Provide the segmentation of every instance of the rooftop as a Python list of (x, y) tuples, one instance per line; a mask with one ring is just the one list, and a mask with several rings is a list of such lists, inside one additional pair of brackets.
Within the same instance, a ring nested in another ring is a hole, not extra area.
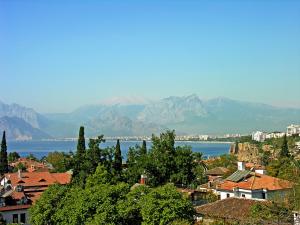
[(9, 180), (10, 180), (12, 185), (16, 187), (19, 183), (20, 184), (25, 187), (43, 186), (47, 186), (56, 183), (62, 184), (66, 184), (70, 182), (71, 180), (71, 174), (67, 173), (60, 173), (40, 172), (23, 172), (25, 173), (21, 173), (21, 178), (20, 178), (18, 173), (9, 173), (5, 174), (5, 177)]
[(259, 174), (254, 172), (246, 171), (236, 171), (235, 173), (230, 176), (224, 181), (218, 185), (217, 189), (220, 190), (228, 190), (232, 191), (234, 187), (235, 188), (238, 188), (250, 190), (254, 190), (265, 189), (273, 191), (276, 190), (289, 189), (293, 187), (293, 183), (289, 181), (273, 177), (266, 175)]
[(217, 175), (221, 176), (227, 173), (228, 171), (229, 173), (229, 169), (228, 169), (224, 167), (216, 167), (212, 169), (211, 169), (206, 172), (207, 175)]
[(253, 205), (257, 203), (261, 203), (260, 201), (238, 198), (227, 198), (223, 200), (219, 200), (215, 202), (196, 207), (196, 212), (202, 215), (214, 218), (233, 219), (243, 220), (244, 219), (250, 216), (250, 210)]

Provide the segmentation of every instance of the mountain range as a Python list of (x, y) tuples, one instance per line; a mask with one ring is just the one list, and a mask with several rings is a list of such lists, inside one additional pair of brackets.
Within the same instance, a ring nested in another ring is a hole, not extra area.
[(237, 133), (250, 133), (255, 130), (273, 131), (276, 130), (285, 130), (286, 126), (292, 123), (300, 123), (300, 109), (294, 108), (284, 108), (276, 107), (264, 104), (239, 101), (221, 97), (208, 100), (203, 100), (196, 95), (179, 97), (173, 96), (156, 101), (138, 102), (127, 101), (126, 103), (118, 102), (115, 98), (112, 104), (105, 103), (81, 107), (69, 113), (62, 113), (40, 114), (33, 109), (15, 104), (10, 105), (0, 102), (0, 130), (6, 130), (10, 139), (32, 139), (76, 137), (79, 126), (84, 125), (86, 129), (86, 136), (95, 136), (101, 134), (108, 136), (138, 136), (156, 134), (167, 129), (175, 129), (177, 134), (214, 134)]

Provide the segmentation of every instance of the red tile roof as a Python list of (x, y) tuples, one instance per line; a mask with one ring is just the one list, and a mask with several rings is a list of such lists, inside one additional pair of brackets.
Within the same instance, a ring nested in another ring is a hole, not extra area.
[(44, 191), (39, 191), (37, 192), (29, 192), (31, 193), (26, 192), (26, 195), (32, 202), (33, 205), (36, 201), (37, 200), (39, 199), (43, 192)]
[(14, 191), (11, 196), (13, 199), (18, 200), (22, 199), (24, 196), (25, 198), (25, 196), (24, 192), (20, 192)]
[(218, 185), (217, 189), (222, 190), (228, 190), (232, 191), (234, 187), (235, 188), (238, 188), (250, 190), (256, 190), (260, 189), (275, 190), (289, 189), (293, 187), (293, 183), (289, 181), (269, 176), (256, 173), (251, 173), (249, 177), (239, 182), (235, 182), (227, 180), (225, 180), (221, 183)]
[(251, 208), (253, 205), (258, 203), (261, 204), (266, 204), (259, 201), (247, 199), (235, 198), (225, 198), (227, 199), (217, 201), (215, 202), (196, 207), (196, 212), (202, 215), (213, 218), (232, 219), (239, 220), (243, 220), (249, 217)]
[(23, 185), (24, 187), (43, 186), (47, 186), (56, 183), (62, 184), (66, 184), (70, 182), (71, 180), (71, 174), (67, 173), (60, 173), (40, 172), (23, 172), (25, 173), (21, 173), (21, 177), (20, 179), (18, 173), (9, 173), (5, 174), (5, 177), (9, 180), (10, 180), (13, 186), (17, 186), (19, 184)]

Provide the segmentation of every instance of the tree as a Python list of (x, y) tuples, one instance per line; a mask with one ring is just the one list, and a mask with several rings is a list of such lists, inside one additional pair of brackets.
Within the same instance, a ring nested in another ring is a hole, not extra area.
[(3, 174), (8, 172), (8, 164), (7, 153), (7, 149), (6, 138), (5, 131), (3, 131), (2, 141), (1, 143), (0, 160), (0, 174)]
[[(152, 171), (151, 177), (149, 177), (149, 182), (152, 178), (155, 183), (153, 183), (154, 185), (163, 184), (169, 182), (172, 175), (176, 169), (175, 154), (175, 131), (169, 131), (169, 130), (164, 133), (161, 133), (159, 137), (152, 135), (152, 147), (149, 156), (151, 158), (152, 162), (149, 163), (150, 168), (147, 168)], [(149, 172), (147, 169), (146, 168), (147, 172)]]
[(37, 158), (31, 153), (25, 158), (35, 161), (39, 161), (38, 158)]
[(141, 212), (143, 219), (142, 225), (146, 225), (169, 224), (174, 221), (179, 219), (183, 219), (190, 222), (191, 225), (193, 221), (194, 210), (191, 201), (178, 192), (174, 185), (168, 183), (167, 185), (153, 189), (150, 193), (143, 196), (140, 203), (141, 207)]
[(76, 155), (78, 158), (82, 158), (85, 153), (86, 148), (85, 143), (84, 128), (82, 125), (79, 130), (79, 134), (77, 146), (77, 150)]
[(142, 145), (140, 150), (140, 154), (142, 155), (146, 155), (147, 153), (146, 141), (144, 140), (143, 139)]
[(20, 157), (19, 153), (15, 152), (12, 152), (8, 153), (8, 162), (13, 162), (20, 158)]
[(122, 170), (122, 157), (121, 152), (119, 139), (118, 138), (115, 151), (114, 160), (114, 168), (116, 173), (119, 174), (120, 174), (120, 173)]
[(57, 210), (58, 210), (57, 207), (61, 200), (66, 194), (69, 190), (70, 189), (66, 186), (58, 185), (59, 184), (54, 184), (49, 187), (42, 195), (39, 199), (34, 205), (34, 206), (29, 208), (30, 216), (30, 220), (31, 224), (36, 225), (55, 225), (57, 224), (54, 215)]
[(59, 152), (55, 151), (56, 152), (50, 152), (46, 158), (45, 157), (46, 162), (50, 163), (53, 167), (54, 168), (53, 171), (56, 172), (65, 172), (71, 169), (72, 167), (73, 154), (71, 153), (68, 154), (63, 152)]
[(175, 159), (176, 169), (171, 176), (171, 181), (177, 184), (182, 184), (187, 185), (193, 182), (196, 178), (194, 172), (193, 174), (193, 170), (196, 166), (196, 162), (194, 160), (193, 153), (191, 149), (191, 147), (185, 146), (178, 146), (176, 149), (175, 155)]
[(289, 152), (288, 143), (286, 135), (284, 135), (282, 146), (281, 145), (280, 157), (288, 157), (290, 156)]
[(111, 183), (112, 177), (112, 175), (107, 171), (103, 165), (99, 164), (94, 174), (90, 175), (87, 179), (86, 183), (86, 187), (91, 187), (103, 184), (107, 184)]

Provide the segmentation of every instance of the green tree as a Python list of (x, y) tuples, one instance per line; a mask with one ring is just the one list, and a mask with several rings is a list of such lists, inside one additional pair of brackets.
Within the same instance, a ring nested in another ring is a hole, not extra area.
[(1, 145), (0, 158), (0, 174), (3, 174), (8, 172), (8, 165), (7, 152), (6, 135), (4, 130), (3, 133)]
[(140, 150), (140, 154), (142, 155), (146, 155), (147, 153), (147, 149), (146, 142), (147, 141), (143, 140), (142, 145)]
[(87, 188), (103, 184), (107, 184), (111, 183), (112, 179), (111, 178), (112, 176), (106, 169), (103, 165), (99, 164), (97, 168), (96, 169), (95, 173), (87, 177), (86, 186)]
[(142, 198), (140, 203), (141, 205), (141, 212), (143, 220), (142, 225), (166, 225), (176, 220), (181, 219), (187, 220), (191, 224), (193, 221), (194, 210), (191, 201), (183, 196), (182, 194), (178, 192), (174, 185), (169, 184), (157, 188), (153, 190)]
[(122, 157), (121, 152), (119, 139), (118, 138), (115, 150), (114, 161), (114, 168), (116, 173), (119, 174), (121, 173), (122, 169)]
[(193, 153), (191, 149), (191, 147), (185, 146), (179, 146), (176, 148), (175, 155), (175, 159), (176, 169), (171, 176), (171, 181), (177, 184), (182, 184), (187, 185), (193, 182), (196, 178), (194, 172), (193, 174), (193, 170), (196, 166), (196, 162), (194, 160)]
[(290, 156), (289, 152), (288, 143), (286, 135), (284, 135), (283, 140), (282, 147), (281, 145), (280, 157), (288, 157)]
[(55, 218), (54, 215), (58, 209), (57, 208), (57, 207), (61, 200), (66, 194), (69, 190), (69, 187), (56, 184), (55, 185), (51, 185), (42, 195), (40, 199), (38, 199), (34, 206), (29, 208), (30, 216), (30, 220), (31, 224), (36, 225), (56, 225), (57, 223)]
[(35, 161), (39, 161), (38, 158), (37, 158), (31, 153), (25, 158)]
[(78, 158), (82, 158), (84, 156), (86, 148), (85, 141), (84, 128), (82, 125), (79, 130), (79, 134), (78, 138), (77, 149), (76, 155)]
[(147, 172), (151, 172), (150, 173), (149, 181), (152, 180), (154, 185), (163, 184), (169, 182), (172, 175), (176, 169), (175, 154), (176, 154), (175, 149), (175, 131), (167, 131), (163, 133), (158, 137), (154, 135), (152, 137), (152, 146), (151, 151), (149, 156), (152, 162), (148, 162)]
[(73, 165), (73, 154), (71, 153), (68, 154), (63, 152), (59, 152), (55, 151), (56, 152), (50, 152), (46, 158), (45, 159), (46, 162), (50, 163), (53, 167), (53, 172), (65, 172), (71, 169)]
[(16, 152), (10, 152), (8, 155), (8, 162), (13, 162), (20, 158), (20, 155)]

